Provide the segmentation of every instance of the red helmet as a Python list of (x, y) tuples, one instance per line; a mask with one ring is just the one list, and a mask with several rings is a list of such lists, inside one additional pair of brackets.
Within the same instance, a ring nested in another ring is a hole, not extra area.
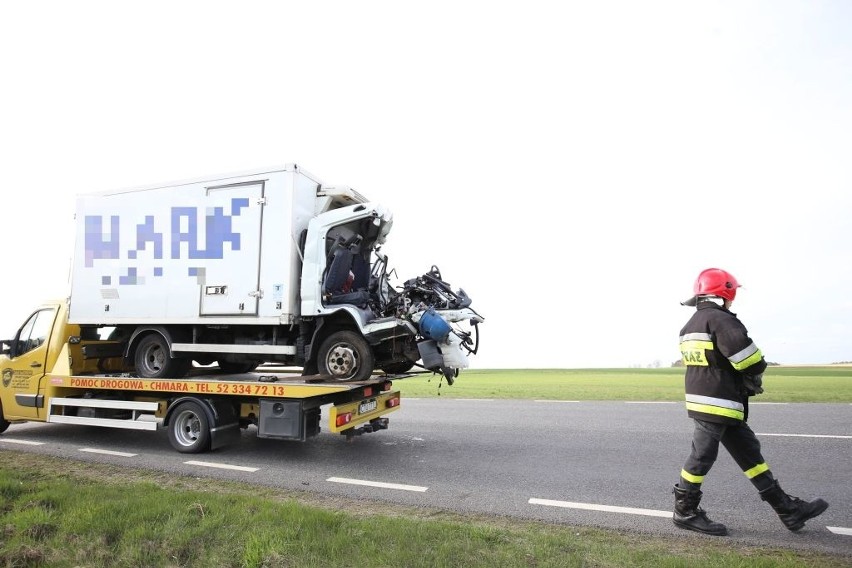
[(698, 275), (693, 288), (694, 296), (681, 304), (691, 306), (696, 304), (698, 296), (716, 296), (728, 300), (733, 301), (736, 295), (737, 288), (741, 286), (732, 274), (724, 270), (716, 268), (709, 268), (704, 270)]

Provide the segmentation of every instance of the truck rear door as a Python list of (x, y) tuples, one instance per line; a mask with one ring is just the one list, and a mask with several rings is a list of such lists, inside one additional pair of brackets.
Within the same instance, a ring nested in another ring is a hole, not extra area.
[(2, 359), (2, 386), (0, 392), (2, 396), (3, 412), (7, 420), (19, 418), (23, 419), (44, 418), (44, 392), (40, 392), (46, 371), (50, 335), (53, 328), (57, 312), (56, 308), (48, 307), (40, 309), (31, 315), (20, 329), (12, 344), (8, 359)]
[(232, 208), (247, 204), (240, 212), (241, 223), (248, 228), (237, 235), (239, 241), (229, 243), (232, 251), (239, 250), (236, 254), (227, 255), (227, 259), (207, 261), (205, 281), (201, 288), (200, 315), (258, 315), (261, 229), (264, 193), (264, 182), (259, 180), (235, 184), (207, 187), (205, 203), (208, 213), (206, 231), (209, 239), (216, 239), (216, 231), (226, 230), (230, 231), (230, 227), (217, 227), (216, 220), (222, 218), (221, 211), (233, 214)]

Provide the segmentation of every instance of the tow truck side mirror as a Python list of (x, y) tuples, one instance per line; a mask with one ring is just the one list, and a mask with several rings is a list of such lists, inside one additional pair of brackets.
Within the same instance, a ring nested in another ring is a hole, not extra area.
[(0, 355), (10, 356), (12, 340), (0, 340)]

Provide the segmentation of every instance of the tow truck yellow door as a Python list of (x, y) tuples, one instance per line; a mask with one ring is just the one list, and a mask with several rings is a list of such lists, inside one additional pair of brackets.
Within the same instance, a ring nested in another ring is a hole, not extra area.
[(3, 415), (6, 420), (44, 418), (44, 396), (40, 389), (46, 370), (50, 334), (56, 317), (57, 308), (47, 307), (34, 312), (19, 330), (14, 340), (9, 341), (9, 352), (0, 357), (0, 371), (2, 378), (0, 385), (0, 400), (2, 400)]

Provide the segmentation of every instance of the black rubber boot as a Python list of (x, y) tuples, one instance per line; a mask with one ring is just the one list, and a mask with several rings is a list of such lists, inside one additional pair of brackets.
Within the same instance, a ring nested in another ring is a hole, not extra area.
[(673, 515), (673, 521), (675, 525), (681, 528), (715, 536), (724, 536), (728, 534), (725, 525), (710, 520), (704, 510), (698, 507), (703, 493), (699, 490), (685, 490), (676, 485), (672, 488), (675, 495), (675, 507)]
[(776, 479), (770, 487), (760, 492), (761, 499), (769, 503), (787, 528), (792, 531), (797, 531), (803, 527), (806, 521), (819, 515), (827, 509), (828, 503), (821, 498), (810, 502), (786, 494), (780, 487)]

